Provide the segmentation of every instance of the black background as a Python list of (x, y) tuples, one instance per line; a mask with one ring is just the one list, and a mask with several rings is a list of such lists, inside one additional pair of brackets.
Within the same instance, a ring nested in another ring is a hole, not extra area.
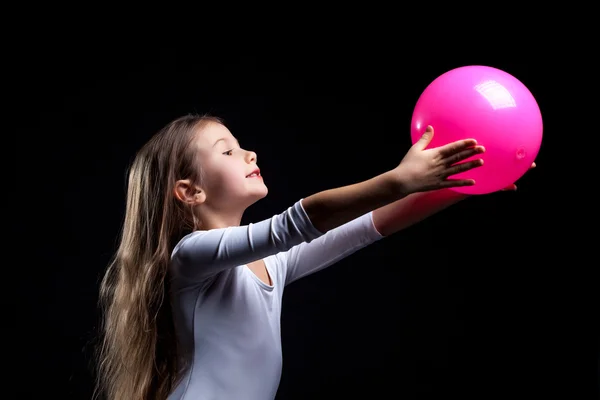
[[(269, 217), (315, 191), (364, 180), (396, 166), (410, 146), (409, 121), (418, 96), (433, 79), (451, 68), (475, 64), (497, 67), (519, 78), (536, 97), (544, 119), (544, 137), (536, 167), (517, 182), (519, 190), (473, 197), (286, 288), (282, 320), (284, 368), (278, 399), (376, 398), (433, 399), (454, 396), (483, 399), (499, 396), (581, 398), (578, 394), (597, 390), (597, 335), (592, 346), (577, 347), (590, 332), (574, 333), (598, 315), (593, 312), (580, 321), (572, 315), (596, 297), (583, 272), (575, 289), (571, 279), (580, 264), (569, 244), (575, 234), (567, 225), (576, 193), (564, 196), (565, 172), (559, 160), (564, 152), (563, 93), (569, 85), (562, 64), (573, 52), (568, 44), (544, 39), (545, 32), (484, 39), (479, 32), (455, 38), (438, 31), (432, 38), (396, 34), (391, 31), (352, 35), (333, 30), (322, 37), (277, 41), (277, 32), (271, 32), (269, 40), (222, 42), (215, 39), (169, 40), (141, 35), (133, 39), (100, 35), (78, 40), (78, 30), (39, 36), (26, 46), (16, 46), (6, 84), (17, 93), (10, 100), (19, 109), (12, 120), (19, 128), (7, 147), (12, 181), (9, 198), (22, 212), (7, 206), (7, 217), (16, 223), (9, 252), (25, 262), (6, 261), (16, 275), (6, 288), (19, 293), (10, 300), (11, 329), (25, 344), (18, 347), (7, 341), (7, 353), (17, 356), (9, 386), (19, 398), (90, 399), (92, 380), (88, 363), (97, 320), (96, 301), (98, 282), (115, 245), (124, 209), (125, 171), (136, 150), (163, 125), (182, 114), (207, 112), (222, 117), (244, 147), (255, 150), (270, 196), (248, 209), (244, 223)], [(572, 360), (583, 355), (583, 364)]]

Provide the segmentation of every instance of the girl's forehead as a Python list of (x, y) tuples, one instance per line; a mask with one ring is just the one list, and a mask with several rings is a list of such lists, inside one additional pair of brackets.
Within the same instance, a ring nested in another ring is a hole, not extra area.
[(209, 122), (201, 127), (198, 131), (196, 136), (198, 145), (205, 148), (214, 146), (217, 142), (223, 139), (228, 140), (233, 140), (235, 139), (230, 131), (223, 125), (213, 122)]

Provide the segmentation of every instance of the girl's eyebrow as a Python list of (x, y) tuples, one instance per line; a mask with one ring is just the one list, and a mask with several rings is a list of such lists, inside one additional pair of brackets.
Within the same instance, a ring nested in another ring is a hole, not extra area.
[[(229, 138), (221, 138), (217, 140), (213, 145), (214, 148), (218, 142), (223, 141), (225, 141)], [(238, 147), (242, 147), (241, 146), (239, 142), (235, 137), (234, 139)]]

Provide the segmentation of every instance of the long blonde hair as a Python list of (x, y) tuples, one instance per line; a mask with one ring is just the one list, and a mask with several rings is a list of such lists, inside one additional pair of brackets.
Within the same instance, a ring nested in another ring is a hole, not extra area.
[(217, 117), (189, 115), (172, 121), (146, 143), (137, 154), (129, 170), (125, 215), (118, 247), (101, 282), (99, 302), (102, 318), (100, 341), (97, 357), (97, 388), (95, 394), (110, 400), (155, 400), (166, 399), (179, 378), (180, 368), (169, 291), (168, 266), (172, 249), (181, 237), (197, 228), (193, 213), (173, 196), (174, 183), (180, 179), (189, 179), (193, 182), (200, 182), (199, 167), (197, 157), (191, 143), (197, 131), (210, 121), (222, 123)]

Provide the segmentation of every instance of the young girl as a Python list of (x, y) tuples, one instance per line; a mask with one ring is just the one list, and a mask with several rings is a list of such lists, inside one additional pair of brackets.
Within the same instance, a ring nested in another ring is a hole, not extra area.
[(419, 142), (413, 145), (396, 168), (359, 183), (320, 192), (299, 200), (281, 213), (257, 223), (239, 226), (245, 209), (266, 196), (268, 191), (261, 176), (255, 153), (241, 148), (233, 135), (219, 119), (206, 116), (186, 116), (169, 123), (139, 151), (130, 169), (124, 222), (120, 244), (103, 280), (100, 293), (103, 310), (103, 341), (99, 356), (99, 389), (109, 400), (181, 399), (266, 400), (275, 398), (282, 368), (280, 314), (284, 287), (294, 281), (324, 268), (378, 240), (402, 229), (466, 197), (444, 188), (475, 184), (472, 180), (450, 180), (449, 176), (483, 165), (481, 159), (464, 160), (485, 151), (474, 140), (466, 139), (436, 148), (426, 149), (435, 132), (429, 127)]

